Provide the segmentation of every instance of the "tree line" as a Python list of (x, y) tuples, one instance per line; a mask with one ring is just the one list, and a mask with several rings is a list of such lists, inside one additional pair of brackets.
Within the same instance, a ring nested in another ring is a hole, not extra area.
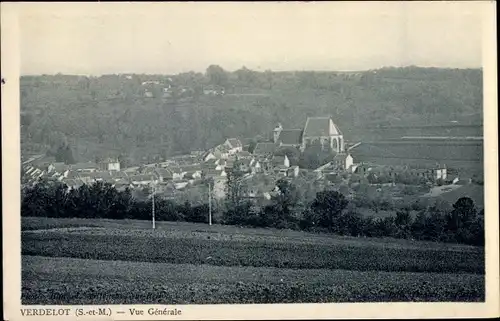
[[(300, 204), (297, 199), (298, 188), (287, 180), (278, 180), (277, 189), (268, 204), (258, 206), (253, 202), (241, 197), (236, 176), (229, 179), (227, 202), (214, 207), (213, 223), (254, 227), (284, 228), (362, 237), (388, 237), (457, 243), (484, 246), (484, 211), (478, 212), (471, 198), (463, 197), (457, 200), (450, 212), (432, 205), (422, 210), (413, 218), (409, 209), (400, 209), (393, 216), (384, 217), (364, 216), (357, 212), (355, 207), (348, 207), (349, 202), (342, 193), (331, 190), (318, 191), (313, 201), (308, 205)], [(71, 190), (63, 183), (40, 180), (37, 184), (22, 188), (21, 216), (94, 218), (151, 220), (152, 199), (141, 200), (134, 198), (130, 189), (118, 191), (108, 183), (98, 182)], [(203, 223), (208, 223), (209, 204), (192, 204), (188, 201), (183, 202), (157, 197), (155, 201), (155, 219), (159, 221), (181, 221)]]

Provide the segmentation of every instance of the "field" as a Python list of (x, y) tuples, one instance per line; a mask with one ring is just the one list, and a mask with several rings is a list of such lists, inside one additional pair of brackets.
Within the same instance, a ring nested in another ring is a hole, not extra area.
[(156, 231), (151, 230), (150, 222), (70, 219), (22, 218), (22, 262), (23, 304), (119, 304), (148, 302), (165, 303), (227, 303), (409, 301), (484, 301), (484, 250), (476, 247), (404, 240), (355, 238), (293, 231), (265, 229), (250, 229), (226, 226), (171, 222), (158, 222)]

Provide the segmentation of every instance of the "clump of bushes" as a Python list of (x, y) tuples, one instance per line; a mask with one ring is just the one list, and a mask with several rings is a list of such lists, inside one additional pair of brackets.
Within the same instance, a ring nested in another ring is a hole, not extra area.
[[(305, 205), (297, 202), (296, 189), (290, 182), (282, 180), (278, 182), (278, 193), (273, 196), (270, 204), (260, 207), (249, 201), (229, 203), (221, 212), (220, 221), (217, 214), (212, 215), (212, 222), (233, 225), (314, 231), (324, 231), (342, 235), (372, 237), (388, 237), (469, 244), (484, 247), (484, 211), (478, 213), (474, 203), (470, 198), (464, 197), (458, 199), (451, 210), (437, 204), (431, 205), (420, 203), (414, 203), (407, 207), (399, 207), (394, 216), (384, 217), (365, 217), (356, 212), (356, 207), (350, 206), (343, 194), (332, 190), (319, 191), (311, 204)], [(130, 190), (118, 191), (109, 184), (99, 182), (89, 186), (85, 185), (77, 189), (69, 190), (61, 183), (41, 182), (22, 191), (22, 216), (128, 219), (151, 220), (152, 200), (138, 200), (133, 197)], [(155, 205), (155, 218), (159, 221), (181, 221), (201, 223), (208, 223), (208, 215), (209, 209), (207, 204), (193, 205), (187, 201), (179, 205), (174, 201), (157, 198)], [(410, 214), (410, 210), (419, 210), (415, 218)]]

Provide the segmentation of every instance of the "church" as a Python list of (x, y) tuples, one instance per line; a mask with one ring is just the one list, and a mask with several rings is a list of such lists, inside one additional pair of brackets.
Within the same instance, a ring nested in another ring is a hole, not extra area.
[(280, 123), (273, 131), (273, 140), (276, 145), (280, 147), (294, 147), (304, 151), (308, 146), (320, 144), (324, 150), (328, 148), (328, 147), (338, 153), (343, 153), (345, 150), (344, 138), (342, 133), (339, 128), (330, 117), (308, 117), (305, 124), (304, 129), (283, 129)]

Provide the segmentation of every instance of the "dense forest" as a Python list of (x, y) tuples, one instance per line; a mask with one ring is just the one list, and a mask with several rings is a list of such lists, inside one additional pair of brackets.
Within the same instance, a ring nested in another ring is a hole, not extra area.
[[(275, 72), (271, 71), (259, 72), (243, 68), (231, 73), (213, 64), (203, 73), (193, 72), (175, 75), (104, 75), (97, 77), (62, 75), (21, 76), (21, 136), (23, 153), (56, 153), (61, 150), (71, 150), (74, 161), (86, 161), (105, 156), (117, 156), (131, 164), (195, 150), (204, 150), (222, 142), (227, 137), (249, 138), (256, 141), (269, 138), (270, 132), (279, 121), (286, 128), (303, 128), (307, 116), (330, 115), (343, 131), (347, 140), (359, 140), (370, 136), (369, 127), (376, 125), (436, 124), (453, 121), (464, 123), (482, 123), (482, 71), (478, 69), (445, 69), (412, 67), (398, 68), (386, 68), (356, 73), (348, 72)], [(211, 95), (203, 91), (211, 85), (226, 89), (224, 95)]]

